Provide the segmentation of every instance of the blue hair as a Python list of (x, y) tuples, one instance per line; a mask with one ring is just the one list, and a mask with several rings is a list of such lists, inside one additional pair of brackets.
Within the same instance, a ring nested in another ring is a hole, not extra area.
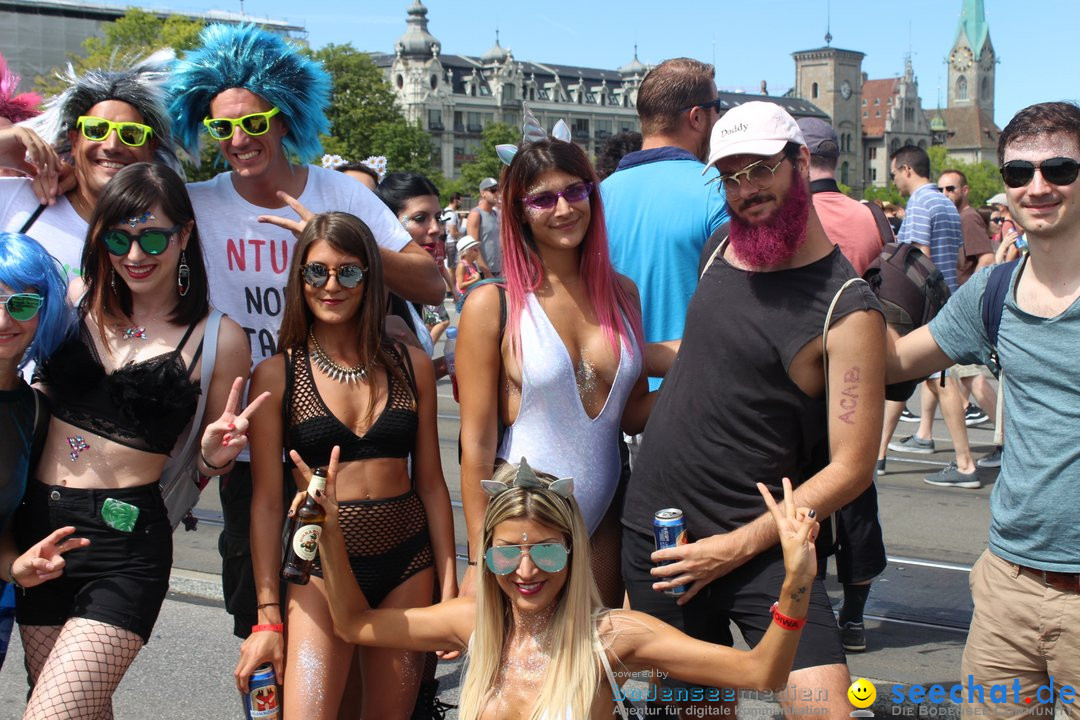
[(67, 298), (67, 288), (65, 276), (59, 264), (37, 241), (26, 235), (9, 232), (0, 232), (0, 283), (17, 293), (33, 289), (43, 297), (43, 303), (38, 315), (39, 319), (37, 331), (20, 364), (21, 369), (29, 360), (41, 365), (72, 333), (75, 326), (75, 314)]
[(168, 88), (174, 135), (195, 157), (204, 131), (203, 121), (208, 115), (211, 102), (221, 92), (233, 88), (246, 89), (278, 108), (288, 128), (282, 142), (286, 150), (303, 162), (310, 162), (323, 153), (319, 135), (329, 133), (330, 123), (325, 113), (330, 101), (331, 79), (320, 63), (306, 57), (281, 37), (250, 24), (240, 26), (215, 24), (205, 27), (200, 36), (201, 45), (176, 63)]

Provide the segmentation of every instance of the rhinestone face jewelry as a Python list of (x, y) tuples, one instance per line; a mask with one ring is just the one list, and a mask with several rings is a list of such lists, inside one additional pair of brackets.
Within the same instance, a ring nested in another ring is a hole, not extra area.
[(158, 219), (151, 212), (147, 211), (141, 215), (127, 218), (125, 222), (131, 227), (134, 228), (140, 223), (147, 223), (148, 221)]
[(85, 442), (83, 436), (69, 436), (67, 440), (71, 449), (69, 456), (72, 462), (74, 462), (78, 460), (82, 451), (88, 450), (90, 446)]
[(312, 344), (311, 353), (311, 358), (320, 371), (332, 379), (349, 384), (367, 382), (367, 366), (346, 367), (337, 363), (322, 349), (313, 333), (308, 333)]

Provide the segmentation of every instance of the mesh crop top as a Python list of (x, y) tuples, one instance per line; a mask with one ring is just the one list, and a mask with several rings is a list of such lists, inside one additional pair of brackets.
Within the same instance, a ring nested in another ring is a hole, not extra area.
[(340, 446), (340, 462), (387, 457), (405, 458), (413, 451), (418, 425), (418, 416), (415, 407), (416, 390), (407, 350), (399, 350), (393, 346), (386, 346), (387, 353), (397, 364), (409, 383), (408, 387), (395, 380), (394, 373), (387, 372), (387, 400), (383, 410), (364, 435), (358, 436), (329, 410), (315, 384), (306, 341), (294, 347), (285, 360), (285, 391), (282, 405), (285, 447), (296, 450), (310, 466), (328, 465), (332, 447)]
[[(118, 368), (110, 373), (106, 373), (84, 319), (79, 334), (62, 345), (39, 371), (40, 378), (49, 388), (54, 416), (81, 429), (128, 447), (157, 454), (169, 454), (195, 414), (201, 387), (189, 377), (191, 368), (185, 367), (181, 352), (198, 323), (193, 323), (187, 330), (175, 350)], [(203, 345), (201, 339), (192, 361), (192, 367), (197, 364)]]

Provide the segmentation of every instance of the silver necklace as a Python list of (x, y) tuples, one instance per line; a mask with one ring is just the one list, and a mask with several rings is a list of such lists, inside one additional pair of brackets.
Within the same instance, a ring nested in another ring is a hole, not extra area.
[(331, 379), (349, 384), (367, 382), (367, 364), (353, 367), (345, 367), (336, 362), (323, 350), (312, 332), (309, 336), (312, 345), (311, 352), (311, 357), (318, 369)]

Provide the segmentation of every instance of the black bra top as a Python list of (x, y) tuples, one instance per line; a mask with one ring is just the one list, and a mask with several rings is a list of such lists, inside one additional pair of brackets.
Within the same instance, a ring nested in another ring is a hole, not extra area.
[(395, 360), (411, 387), (395, 381), (395, 373), (387, 371), (387, 399), (385, 407), (363, 436), (358, 436), (329, 410), (315, 384), (307, 343), (297, 344), (285, 358), (285, 391), (282, 404), (285, 446), (287, 450), (295, 449), (310, 467), (328, 465), (332, 447), (340, 445), (340, 462), (378, 458), (405, 458), (413, 451), (418, 425), (418, 416), (415, 406), (416, 390), (407, 350), (399, 351), (389, 344), (386, 349), (391, 358)]
[[(190, 377), (191, 368), (185, 367), (181, 352), (198, 322), (189, 327), (175, 350), (118, 368), (107, 374), (84, 320), (77, 335), (62, 345), (38, 371), (39, 377), (48, 387), (54, 416), (65, 422), (125, 446), (153, 453), (169, 454), (194, 415), (201, 389)], [(197, 365), (203, 345), (200, 340), (190, 367)]]

